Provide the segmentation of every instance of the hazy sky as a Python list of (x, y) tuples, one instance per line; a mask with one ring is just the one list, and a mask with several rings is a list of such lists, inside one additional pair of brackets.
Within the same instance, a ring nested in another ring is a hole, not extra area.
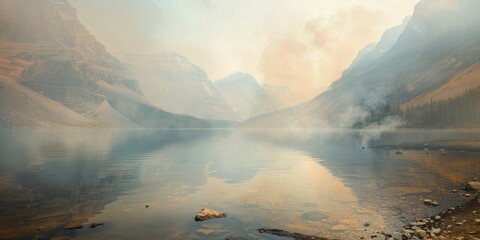
[(401, 23), (404, 17), (411, 14), (417, 0), (246, 0), (70, 0), (77, 9), (80, 19), (95, 36), (113, 53), (140, 53), (177, 52), (185, 56), (208, 72), (210, 79), (215, 80), (234, 72), (239, 71), (250, 73), (262, 83), (286, 85), (312, 96), (322, 91), (341, 75), (342, 71), (349, 65), (359, 50), (369, 43), (377, 41), (385, 29)]

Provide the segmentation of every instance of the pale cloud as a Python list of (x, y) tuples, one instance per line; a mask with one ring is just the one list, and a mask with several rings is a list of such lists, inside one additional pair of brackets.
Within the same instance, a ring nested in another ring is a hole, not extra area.
[(322, 0), (264, 0), (260, 1), (238, 0), (97, 0), (71, 0), (77, 8), (80, 18), (85, 24), (112, 52), (143, 53), (154, 53), (163, 51), (178, 52), (206, 70), (213, 81), (236, 71), (249, 72), (260, 81), (264, 83), (287, 85), (313, 96), (325, 89), (332, 81), (336, 80), (362, 47), (371, 42), (377, 41), (385, 29), (401, 23), (403, 18), (413, 12), (413, 6), (419, 0), (344, 0), (340, 1)]
[(386, 27), (380, 21), (385, 18), (383, 12), (368, 9), (359, 5), (338, 9), (333, 15), (310, 20), (306, 22), (302, 31), (295, 34), (287, 34), (271, 41), (264, 50), (260, 63), (260, 71), (266, 84), (287, 85), (312, 97), (324, 90), (335, 80), (339, 78), (343, 70), (347, 68), (362, 47), (378, 39)]
[(158, 40), (156, 36), (158, 21), (161, 17), (161, 12), (154, 0), (142, 0), (140, 1), (130, 0), (69, 0), (77, 10), (80, 20), (95, 37), (106, 46), (109, 51), (117, 53), (145, 53), (150, 52), (158, 47)]
[(318, 78), (318, 69), (316, 69), (317, 62), (314, 55), (314, 50), (310, 43), (301, 41), (297, 36), (289, 35), (271, 41), (264, 50), (263, 55), (260, 61), (259, 69), (263, 77), (264, 83), (272, 85), (284, 85), (289, 86), (295, 90), (311, 94), (313, 89), (307, 89), (311, 86), (314, 86)]

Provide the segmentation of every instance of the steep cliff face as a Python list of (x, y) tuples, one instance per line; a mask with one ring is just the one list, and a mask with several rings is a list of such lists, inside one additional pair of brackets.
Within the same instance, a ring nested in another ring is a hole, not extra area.
[(237, 113), (212, 83), (203, 69), (192, 63), (185, 57), (175, 53), (164, 53), (153, 55), (116, 55), (120, 60), (125, 63), (127, 67), (139, 80), (146, 98), (150, 100), (154, 105), (171, 112), (182, 114), (186, 114), (205, 119), (235, 121), (240, 119)]
[(109, 83), (122, 85), (138, 92), (134, 85), (127, 84), (130, 80), (123, 76), (123, 67), (85, 28), (78, 20), (75, 9), (66, 1), (56, 1), (44, 0), (34, 1), (20, 0), (16, 1), (4, 0), (0, 2), (2, 12), (0, 34), (0, 38), (5, 42), (1, 45), (10, 49), (10, 56), (4, 56), (11, 60), (17, 58), (26, 62), (25, 68), (18, 81), (50, 98), (60, 102), (72, 109), (81, 113), (93, 110), (105, 99), (100, 90), (96, 85), (96, 81), (104, 81)]
[[(111, 100), (115, 96), (116, 106), (120, 106), (121, 99), (130, 100), (129, 95), (135, 95), (136, 103), (156, 113), (161, 110), (154, 108), (150, 108), (150, 104), (142, 98), (138, 82), (134, 79), (130, 78), (123, 65), (116, 58), (106, 51), (105, 47), (96, 40), (78, 20), (75, 9), (65, 0), (0, 0), (0, 70), (1, 74), (0, 81), (16, 84), (21, 88), (26, 86), (38, 93), (39, 97), (43, 96), (60, 103), (80, 115), (89, 116), (105, 108), (101, 104)], [(153, 114), (151, 120), (159, 124), (138, 125), (146, 127), (163, 127), (161, 123), (164, 117), (183, 118), (166, 112), (161, 115)], [(202, 121), (198, 121), (202, 123), (192, 125), (196, 127), (209, 125)], [(102, 126), (113, 126), (102, 120)], [(188, 123), (197, 121), (197, 119), (188, 118)], [(6, 115), (5, 110), (1, 109), (0, 115)], [(22, 118), (27, 118), (28, 113), (24, 113)], [(175, 127), (175, 124), (169, 124), (168, 127)], [(181, 127), (189, 127), (186, 123)], [(112, 87), (116, 91), (109, 91)], [(90, 120), (95, 123), (95, 118)], [(17, 117), (21, 115), (19, 110)], [(5, 96), (0, 96), (4, 100)]]

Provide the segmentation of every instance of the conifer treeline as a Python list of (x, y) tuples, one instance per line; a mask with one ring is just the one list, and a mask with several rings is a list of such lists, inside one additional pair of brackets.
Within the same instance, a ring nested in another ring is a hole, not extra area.
[(387, 116), (399, 116), (404, 119), (408, 127), (467, 127), (480, 126), (480, 86), (477, 87), (467, 90), (463, 94), (444, 100), (437, 101), (431, 100), (430, 102), (416, 106), (409, 107), (401, 109), (398, 105), (392, 105), (388, 103), (382, 103), (370, 108), (363, 120), (359, 118), (353, 127), (359, 128), (374, 124), (379, 126)]

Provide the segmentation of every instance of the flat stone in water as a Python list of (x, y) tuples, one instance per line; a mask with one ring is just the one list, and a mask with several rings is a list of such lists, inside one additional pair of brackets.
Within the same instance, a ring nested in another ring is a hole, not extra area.
[(319, 206), (317, 204), (309, 202), (305, 202), (303, 205), (306, 207), (314, 207)]
[(330, 229), (335, 232), (340, 232), (347, 231), (349, 228), (346, 226), (342, 224), (339, 224), (334, 226)]
[(329, 217), (325, 214), (319, 211), (310, 211), (303, 214), (302, 213), (302, 218), (306, 220), (313, 221), (320, 221)]
[(197, 232), (199, 232), (205, 235), (209, 235), (213, 233), (214, 231), (215, 233), (215, 230), (209, 229), (197, 229)]
[(298, 240), (330, 240), (327, 238), (310, 235), (306, 235), (299, 233), (292, 233), (284, 230), (278, 229), (261, 228), (256, 230), (260, 233), (266, 233), (274, 235), (279, 236), (290, 238)]

